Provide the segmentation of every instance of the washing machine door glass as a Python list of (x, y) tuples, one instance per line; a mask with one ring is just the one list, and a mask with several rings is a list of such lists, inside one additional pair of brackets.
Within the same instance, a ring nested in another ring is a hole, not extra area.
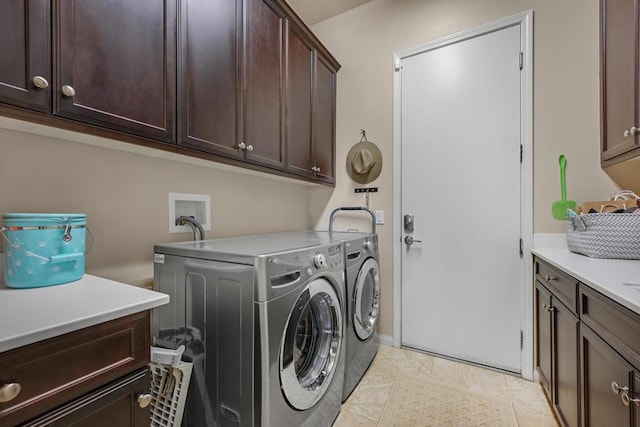
[(281, 344), (280, 359), (280, 373), (281, 387), (287, 400), (292, 407), (301, 410), (309, 409), (320, 400), (330, 385), (336, 370), (341, 349), (342, 335), (342, 312), (338, 295), (331, 283), (325, 279), (316, 279), (308, 284), (299, 297), (289, 316)]
[(366, 340), (374, 334), (378, 316), (379, 308), (380, 285), (378, 263), (374, 258), (368, 258), (363, 264), (358, 273), (355, 284), (352, 305), (353, 303), (353, 323), (356, 334), (360, 340)]

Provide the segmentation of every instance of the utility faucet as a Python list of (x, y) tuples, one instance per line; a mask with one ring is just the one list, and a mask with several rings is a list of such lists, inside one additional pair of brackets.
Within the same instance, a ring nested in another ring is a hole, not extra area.
[[(187, 225), (191, 227), (193, 234), (193, 240), (196, 241), (205, 239), (205, 233), (203, 228), (200, 222), (193, 217), (185, 216), (181, 216), (175, 219), (175, 225), (178, 226)], [(196, 236), (196, 229), (198, 232), (199, 236)]]

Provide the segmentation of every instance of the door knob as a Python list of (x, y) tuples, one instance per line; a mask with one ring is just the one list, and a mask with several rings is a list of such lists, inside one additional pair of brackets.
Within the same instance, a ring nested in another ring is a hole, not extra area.
[(636, 406), (640, 406), (640, 399), (634, 398), (631, 397), (627, 391), (624, 391), (621, 396), (622, 403), (626, 406), (629, 406), (633, 402)]
[(619, 394), (621, 390), (622, 391), (625, 392), (629, 390), (629, 388), (625, 386), (621, 386), (615, 381), (614, 380), (611, 384), (611, 388), (614, 394)]
[(21, 385), (18, 383), (7, 383), (9, 384), (4, 384), (0, 386), (0, 402), (5, 403), (3, 402), (8, 402), (12, 400), (17, 397), (21, 390)]
[(41, 76), (34, 76), (32, 80), (33, 84), (37, 87), (43, 89), (48, 87), (49, 85), (48, 81), (43, 77)]
[(137, 401), (140, 408), (145, 408), (151, 403), (152, 399), (152, 395), (150, 394), (141, 394), (137, 396)]
[(416, 243), (420, 243), (423, 241), (414, 239), (412, 236), (408, 235), (406, 237), (405, 235), (404, 241), (408, 248), (410, 248), (412, 244)]
[(238, 144), (238, 148), (241, 150), (244, 150), (246, 148), (246, 144), (243, 142), (242, 142)]
[(64, 96), (71, 97), (75, 96), (76, 92), (74, 88), (72, 86), (68, 85), (64, 85), (63, 87), (62, 85), (61, 91)]
[(246, 150), (250, 152), (253, 151), (254, 147), (253, 146), (249, 144), (249, 145), (246, 146)]

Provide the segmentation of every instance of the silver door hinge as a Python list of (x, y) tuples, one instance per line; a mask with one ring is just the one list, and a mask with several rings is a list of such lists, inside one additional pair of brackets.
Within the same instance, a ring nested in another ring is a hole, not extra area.
[(523, 332), (521, 329), (520, 334), (520, 348), (522, 351), (523, 347)]
[(519, 69), (521, 70), (523, 69), (524, 61), (524, 56), (523, 52), (520, 52), (519, 55)]
[(521, 237), (519, 240), (519, 253), (521, 259), (523, 256), (523, 240)]
[(396, 71), (400, 71), (401, 67), (401, 61), (399, 57), (396, 57), (395, 59), (394, 66), (394, 70)]

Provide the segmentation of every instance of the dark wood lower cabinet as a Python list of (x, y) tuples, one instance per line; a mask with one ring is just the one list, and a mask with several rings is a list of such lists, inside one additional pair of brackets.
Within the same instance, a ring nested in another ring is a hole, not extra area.
[(560, 418), (569, 426), (579, 426), (579, 384), (578, 353), (579, 320), (572, 312), (561, 303), (553, 303), (554, 333), (555, 333), (554, 342), (555, 353), (554, 362), (554, 387), (555, 393), (553, 403)]
[(536, 353), (537, 369), (540, 381), (556, 413), (566, 426), (579, 426), (579, 381), (578, 354), (579, 320), (575, 314), (557, 299), (555, 295), (539, 282), (536, 282), (536, 335), (537, 349)]
[[(640, 427), (640, 315), (584, 284), (578, 283), (578, 287), (568, 286), (575, 282), (571, 277), (561, 279), (559, 273), (565, 274), (553, 266), (536, 259), (535, 315), (536, 319), (536, 365), (539, 379), (553, 406), (555, 412), (562, 424), (567, 426), (604, 427)], [(565, 302), (571, 303), (569, 309)]]
[(551, 382), (552, 374), (552, 321), (551, 312), (546, 308), (551, 307), (551, 294), (546, 288), (539, 283), (536, 283), (536, 338), (537, 346), (536, 350), (537, 370), (542, 385), (550, 399), (552, 398)]
[(138, 402), (138, 396), (148, 393), (150, 380), (149, 372), (146, 368), (137, 372), (63, 406), (42, 417), (36, 419), (24, 424), (24, 427), (66, 427), (72, 425), (76, 427), (110, 427), (114, 426), (123, 427), (140, 427), (149, 425), (149, 406), (142, 408)]
[[(147, 366), (150, 360), (150, 314), (148, 310), (0, 353), (0, 385), (19, 384), (21, 389), (14, 397), (0, 403), (0, 426), (15, 426), (34, 419), (56, 420), (52, 425), (121, 426), (138, 425), (138, 418), (148, 415), (148, 411), (140, 411), (132, 396), (149, 393), (150, 385), (147, 376)], [(63, 415), (74, 413), (74, 420), (92, 416), (99, 411), (109, 424), (58, 422)], [(49, 421), (35, 425), (50, 425)], [(119, 422), (126, 419), (136, 423)]]
[(627, 392), (621, 389), (615, 394), (613, 387), (614, 383), (623, 388), (628, 388), (632, 384), (634, 372), (633, 367), (620, 356), (613, 349), (588, 327), (583, 324), (581, 328), (581, 341), (582, 351), (581, 370), (584, 394), (583, 399), (583, 417), (585, 426), (631, 426), (632, 417), (631, 406), (624, 406), (622, 399), (622, 393)]

